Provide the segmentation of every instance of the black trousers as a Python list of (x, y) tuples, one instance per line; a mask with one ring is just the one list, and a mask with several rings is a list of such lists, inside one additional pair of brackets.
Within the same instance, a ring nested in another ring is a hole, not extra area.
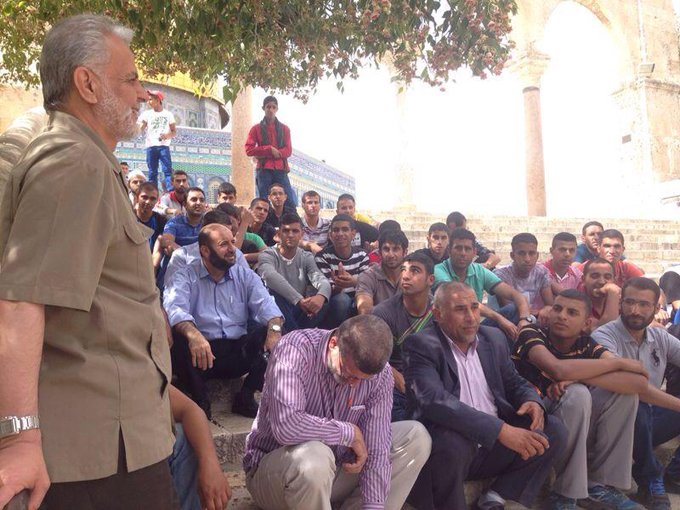
[(175, 335), (172, 353), (174, 371), (177, 376), (177, 386), (183, 391), (188, 394), (199, 404), (208, 401), (206, 381), (212, 379), (235, 379), (247, 374), (243, 386), (244, 390), (257, 391), (262, 391), (267, 363), (263, 355), (263, 349), (267, 334), (267, 326), (258, 326), (236, 340), (225, 338), (210, 340), (212, 352), (215, 357), (212, 368), (205, 371), (193, 366), (191, 354), (186, 338), (180, 335)]
[(534, 456), (525, 461), (515, 452), (496, 441), (490, 450), (482, 448), (465, 437), (451, 429), (440, 426), (433, 426), (428, 428), (432, 438), (432, 448), (431, 455), (420, 474), (408, 499), (409, 503), (419, 510), (465, 510), (467, 506), (464, 493), (463, 483), (467, 480), (479, 480), (497, 477), (490, 488), (505, 498), (519, 503), (530, 508), (532, 503), (539, 493), (557, 456), (563, 449), (567, 432), (562, 422), (557, 417), (545, 415), (544, 433), (551, 447), (541, 456)]

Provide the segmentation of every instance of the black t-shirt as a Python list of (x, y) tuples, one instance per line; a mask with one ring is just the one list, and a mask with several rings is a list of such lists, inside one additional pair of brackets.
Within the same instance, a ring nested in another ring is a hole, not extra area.
[(598, 343), (591, 336), (583, 335), (577, 339), (568, 353), (558, 352), (547, 337), (548, 329), (540, 326), (530, 325), (522, 329), (516, 342), (512, 358), (520, 375), (534, 385), (542, 395), (546, 395), (547, 388), (554, 382), (529, 360), (529, 353), (532, 348), (541, 345), (545, 347), (558, 359), (599, 359), (607, 349)]
[(422, 248), (413, 253), (420, 253), (426, 256), (431, 259), (434, 265), (436, 265), (440, 263), (445, 261), (448, 257), (447, 258), (446, 253), (442, 254), (442, 258), (440, 259), (436, 259), (434, 253), (428, 248)]
[(352, 246), (356, 246), (364, 250), (366, 243), (371, 243), (376, 242), (379, 236), (379, 232), (377, 228), (367, 223), (361, 221), (355, 220), (356, 236), (352, 242)]
[(273, 246), (277, 243), (275, 242), (274, 237), (276, 233), (276, 229), (269, 223), (265, 221), (260, 228), (260, 232), (255, 232), (250, 228), (248, 228), (248, 232), (254, 233), (260, 236), (263, 240), (267, 246)]
[[(264, 222), (268, 224), (275, 228), (275, 229), (280, 227), (280, 217), (276, 215), (271, 205), (267, 217)], [(297, 210), (292, 207), (284, 205), (281, 216), (288, 213), (296, 213), (297, 215)]]

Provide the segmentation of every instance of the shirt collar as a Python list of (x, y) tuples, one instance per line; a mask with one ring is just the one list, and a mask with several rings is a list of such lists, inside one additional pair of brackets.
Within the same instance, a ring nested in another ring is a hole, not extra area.
[[(625, 341), (629, 343), (633, 343), (637, 345), (637, 341), (629, 332), (624, 325), (621, 316), (615, 322), (616, 327), (619, 329)], [(643, 339), (643, 343), (651, 344), (655, 343), (655, 338), (649, 334), (649, 327), (650, 326), (646, 327)]]
[(466, 358), (475, 354), (479, 341), (478, 335), (475, 336), (475, 339), (468, 350), (467, 354), (463, 353), (463, 352), (448, 336), (443, 330), (441, 330), (446, 339), (448, 340), (449, 344), (453, 351)]
[(206, 267), (202, 257), (200, 258), (199, 273), (199, 278), (203, 279), (206, 278), (215, 283), (220, 283), (228, 281), (233, 279), (231, 273), (231, 269), (235, 266), (233, 265), (226, 271), (224, 276), (219, 282), (215, 282), (215, 281), (209, 273)]

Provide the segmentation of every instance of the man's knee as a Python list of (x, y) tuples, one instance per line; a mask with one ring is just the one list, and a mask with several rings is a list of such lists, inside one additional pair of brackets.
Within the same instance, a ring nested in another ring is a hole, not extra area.
[(438, 426), (437, 430), (431, 431), (431, 457), (436, 457), (440, 456), (448, 458), (447, 464), (451, 470), (467, 472), (469, 466), (476, 452), (477, 446), (469, 439), (455, 431)]
[(545, 452), (551, 454), (551, 457), (554, 457), (561, 453), (565, 446), (567, 441), (568, 433), (567, 428), (561, 419), (551, 415), (546, 415), (544, 425), (544, 434), (548, 440), (549, 444), (549, 449)]
[(403, 427), (408, 429), (398, 444), (393, 444), (393, 452), (403, 448), (409, 451), (410, 462), (422, 467), (430, 456), (432, 445), (432, 440), (428, 431), (420, 422), (409, 420), (393, 424), (393, 428)]
[(559, 406), (562, 411), (561, 415), (565, 421), (569, 422), (574, 421), (569, 418), (580, 417), (584, 417), (589, 418), (592, 410), (592, 395), (589, 389), (584, 384), (574, 383), (567, 387), (559, 402)]
[(292, 448), (290, 455), (291, 476), (289, 478), (289, 482), (296, 480), (301, 482), (310, 486), (324, 485), (332, 481), (335, 474), (335, 460), (334, 455), (331, 449), (323, 443), (319, 441), (309, 441)]
[(646, 403), (640, 402), (638, 406), (636, 416), (635, 423), (635, 427), (636, 431), (641, 430), (651, 430), (653, 422), (653, 415), (652, 406)]

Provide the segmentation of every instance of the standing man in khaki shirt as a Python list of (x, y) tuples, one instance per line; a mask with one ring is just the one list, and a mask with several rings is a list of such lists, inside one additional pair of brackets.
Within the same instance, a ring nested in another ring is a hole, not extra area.
[(166, 461), (173, 446), (168, 389), (171, 371), (164, 319), (160, 306), (148, 244), (151, 231), (136, 222), (119, 165), (112, 152), (118, 141), (135, 136), (139, 104), (148, 97), (139, 82), (132, 52), (127, 48), (133, 33), (109, 18), (87, 14), (61, 20), (47, 33), (39, 64), (45, 105), (50, 117), (46, 129), (31, 141), (10, 177), (0, 208), (0, 426), (4, 416), (39, 417), (39, 429), (33, 419), (23, 420), (29, 429), (0, 439), (0, 507), (25, 487), (31, 492), (29, 509), (37, 509), (51, 482), (45, 501), (50, 510), (73, 509), (178, 509), (178, 504)]

